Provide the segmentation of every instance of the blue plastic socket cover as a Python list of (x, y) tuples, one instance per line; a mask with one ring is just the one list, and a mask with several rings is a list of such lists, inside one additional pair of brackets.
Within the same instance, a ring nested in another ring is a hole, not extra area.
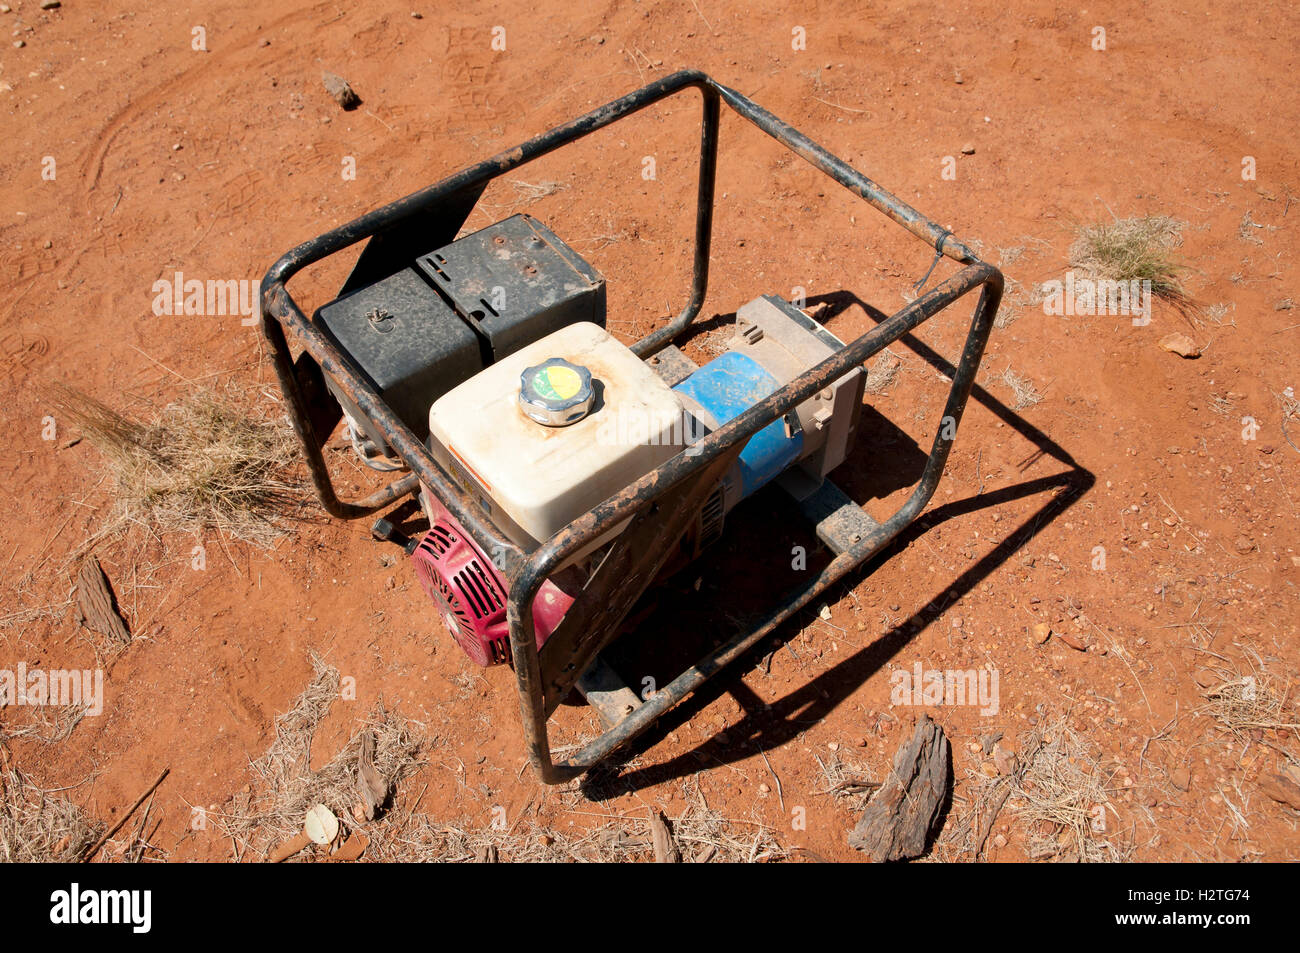
[[(729, 350), (700, 368), (672, 389), (692, 399), (714, 418), (715, 425), (720, 426), (739, 415), (778, 389), (782, 384), (757, 362), (743, 353)], [(803, 435), (800, 429), (787, 437), (784, 419), (777, 419), (750, 438), (739, 459), (743, 485), (743, 496), (748, 496), (777, 476), (798, 459), (803, 446)]]

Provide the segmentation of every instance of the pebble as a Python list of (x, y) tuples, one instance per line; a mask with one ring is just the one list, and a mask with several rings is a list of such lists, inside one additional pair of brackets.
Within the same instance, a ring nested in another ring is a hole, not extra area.
[(974, 155), (976, 150), (974, 144), (968, 143), (961, 146), (961, 153), (964, 155)]

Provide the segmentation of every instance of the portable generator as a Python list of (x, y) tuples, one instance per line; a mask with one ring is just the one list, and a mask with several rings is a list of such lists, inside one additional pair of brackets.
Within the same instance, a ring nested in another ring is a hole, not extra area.
[[(542, 780), (552, 784), (581, 773), (631, 739), (697, 687), (878, 552), (923, 510), (940, 478), (1000, 302), (1003, 276), (943, 229), (751, 101), (699, 72), (679, 72), (296, 248), (274, 264), (263, 283), (262, 325), (291, 418), (321, 502), (334, 516), (359, 519), (417, 495), (429, 529), (409, 538), (386, 518), (374, 523), (373, 535), (400, 544), (450, 634), (474, 663), (513, 665), (529, 755)], [(963, 268), (847, 346), (801, 309), (776, 295), (763, 295), (737, 308), (735, 331), (723, 352), (699, 366), (671, 342), (700, 314), (707, 289), (719, 119), (722, 102), (851, 191)], [(606, 331), (606, 279), (542, 222), (521, 213), (459, 238), (455, 237), (490, 180), (688, 87), (701, 92), (703, 109), (692, 292), (677, 318), (628, 347)], [(827, 566), (780, 599), (753, 628), (735, 635), (646, 699), (633, 692), (600, 654), (620, 635), (635, 602), (717, 542), (732, 509), (771, 483), (794, 499), (834, 557)], [(976, 287), (980, 292), (940, 427), (918, 485), (895, 515), (879, 523), (827, 478), (850, 452), (864, 401), (864, 361)], [(408, 471), (365, 500), (338, 499), (321, 451), (340, 425), (362, 461), (377, 470)], [(300, 269), (368, 238), (340, 294), (307, 317), (284, 286)], [(557, 706), (576, 689), (594, 706), (605, 732), (557, 764), (552, 755), (546, 724)], [(295, 359), (286, 330), (301, 349)]]

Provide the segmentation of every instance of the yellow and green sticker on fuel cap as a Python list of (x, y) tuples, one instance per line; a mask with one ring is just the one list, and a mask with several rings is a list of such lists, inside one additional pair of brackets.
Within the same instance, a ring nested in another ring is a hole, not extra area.
[(581, 377), (576, 370), (571, 367), (560, 365), (552, 365), (543, 368), (541, 372), (533, 377), (532, 385), (537, 395), (550, 400), (567, 400), (577, 395), (582, 385)]

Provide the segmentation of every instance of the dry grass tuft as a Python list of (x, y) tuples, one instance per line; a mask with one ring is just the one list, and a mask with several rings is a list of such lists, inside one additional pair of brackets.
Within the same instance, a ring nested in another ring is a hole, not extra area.
[(1191, 303), (1182, 284), (1181, 275), (1185, 268), (1174, 259), (1172, 252), (1181, 242), (1181, 235), (1186, 223), (1162, 215), (1116, 220), (1110, 223), (1081, 226), (1069, 251), (1069, 262), (1072, 267), (1085, 271), (1090, 277), (1122, 281), (1149, 280), (1152, 294), (1173, 304), (1184, 305)]
[(1269, 672), (1257, 654), (1250, 653), (1250, 672), (1243, 672), (1224, 663), (1206, 669), (1218, 680), (1203, 687), (1201, 693), (1207, 701), (1198, 712), (1212, 716), (1221, 727), (1237, 736), (1252, 730), (1296, 730), (1300, 728), (1290, 695), (1290, 685)]
[(1109, 800), (1098, 755), (1070, 727), (1066, 717), (1062, 716), (1037, 727), (1022, 744), (1022, 765), (1014, 775), (1011, 805), (1016, 816), (1028, 824), (1028, 853), (1031, 858), (1058, 861), (1091, 862), (1122, 860), (1118, 850), (1095, 826), (1100, 818), (1103, 831)]
[[(565, 832), (544, 827), (533, 818), (521, 819), (500, 830), (489, 825), (460, 822), (440, 823), (423, 814), (409, 814), (382, 836), (373, 840), (366, 857), (375, 861), (450, 863), (460, 862), (567, 863), (621, 863), (652, 862), (655, 856), (649, 820), (636, 817), (617, 818), (589, 828), (572, 828)], [(689, 805), (678, 818), (668, 820), (671, 839), (686, 863), (744, 863), (771, 862), (786, 859), (789, 855), (764, 824), (726, 818), (702, 805)]]
[(16, 768), (0, 772), (0, 860), (7, 862), (40, 863), (77, 861), (96, 841), (105, 828), (103, 824), (86, 816), (81, 809), (65, 798), (36, 786)]
[(5, 744), (14, 739), (31, 739), (46, 744), (57, 744), (67, 739), (85, 716), (88, 709), (86, 705), (51, 705), (31, 706), (32, 718), (28, 723), (11, 729), (0, 722), (0, 744)]
[(866, 393), (880, 393), (887, 389), (896, 379), (902, 365), (902, 360), (886, 347), (875, 359), (869, 367), (865, 387)]
[[(311, 749), (316, 729), (328, 713), (339, 692), (339, 672), (312, 653), (313, 679), (291, 710), (276, 718), (276, 738), (264, 756), (250, 765), (255, 778), (254, 792), (237, 795), (225, 812), (215, 819), (240, 847), (240, 852), (267, 855), (275, 846), (301, 832), (306, 810), (317, 804), (324, 804), (338, 817), (345, 828), (353, 827), (353, 809), (362, 801), (359, 759), (364, 734), (374, 734), (373, 767), (387, 792), (421, 765), (423, 745), (414, 735), (415, 725), (378, 706), (365, 724), (327, 765), (316, 771), (310, 769)], [(313, 856), (305, 850), (299, 857)], [(310, 848), (324, 854), (325, 848)]]
[[(597, 826), (559, 831), (545, 827), (528, 806), (509, 824), (494, 823), (485, 816), (444, 820), (387, 804), (372, 821), (362, 822), (355, 817), (359, 786), (358, 756), (366, 731), (375, 737), (373, 765), (393, 800), (396, 785), (423, 765), (423, 744), (415, 736), (416, 725), (379, 710), (327, 765), (314, 773), (309, 767), (314, 734), (338, 694), (339, 672), (313, 654), (314, 678), (290, 710), (276, 719), (276, 738), (264, 756), (250, 765), (255, 778), (253, 792), (237, 794), (214, 819), (236, 846), (236, 855), (262, 858), (301, 832), (306, 810), (317, 803), (327, 805), (339, 819), (345, 836), (360, 828), (368, 840), (363, 860), (385, 862), (637, 862), (654, 860), (654, 847), (648, 817), (613, 817)], [(727, 818), (711, 810), (700, 795), (678, 818), (669, 821), (672, 841), (686, 862), (769, 862), (789, 856), (764, 823)], [(302, 861), (325, 860), (329, 849), (312, 845), (292, 858)]]
[(826, 787), (814, 793), (821, 795), (827, 795), (846, 802), (855, 815), (860, 814), (875, 791), (881, 787), (882, 782), (871, 780), (871, 773), (866, 765), (843, 760), (837, 752), (828, 762), (823, 762), (819, 755), (814, 756), (822, 771)]
[(1014, 401), (1011, 409), (1020, 410), (1034, 406), (1043, 400), (1043, 396), (1028, 378), (1016, 372), (1008, 365), (1007, 369), (997, 379), (1012, 390)]
[(265, 547), (287, 532), (285, 516), (306, 504), (302, 483), (286, 475), (286, 468), (299, 458), (297, 442), (285, 419), (257, 419), (247, 411), (248, 395), (229, 385), (222, 391), (196, 389), (163, 409), (156, 421), (147, 424), (132, 419), (74, 388), (58, 384), (50, 395), (54, 403), (103, 454), (116, 485), (117, 510), (107, 531), (114, 531), (136, 521), (163, 529), (194, 533), (213, 531)]
[(1300, 452), (1300, 446), (1297, 446), (1290, 433), (1290, 423), (1300, 421), (1300, 400), (1294, 396), (1291, 388), (1287, 388), (1284, 392), (1273, 394), (1279, 403), (1281, 415), (1280, 427), (1284, 438), (1294, 451)]

